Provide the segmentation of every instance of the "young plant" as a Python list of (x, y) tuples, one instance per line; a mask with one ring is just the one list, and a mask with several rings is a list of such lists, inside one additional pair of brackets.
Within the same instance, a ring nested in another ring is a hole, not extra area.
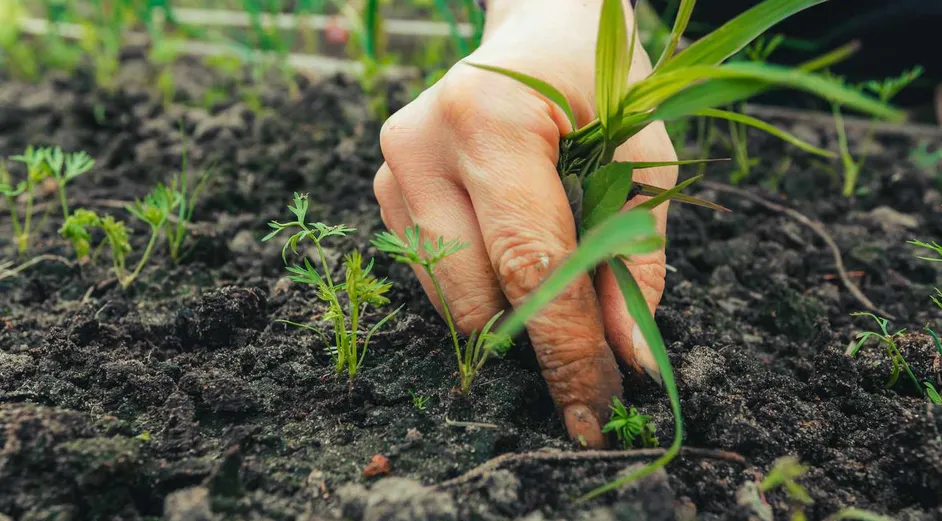
[(211, 168), (204, 170), (194, 184), (190, 176), (190, 171), (188, 166), (186, 149), (184, 144), (181, 169), (170, 181), (168, 188), (180, 202), (177, 209), (175, 222), (167, 221), (165, 227), (165, 231), (168, 242), (169, 250), (172, 260), (178, 264), (190, 251), (184, 249), (184, 245), (195, 208), (197, 203), (205, 190), (207, 184), (215, 174), (215, 170)]
[(56, 185), (64, 220), (69, 218), (69, 211), (66, 193), (66, 184), (75, 178), (89, 171), (94, 167), (95, 161), (89, 155), (82, 151), (73, 153), (64, 154), (61, 148), (56, 147), (41, 149), (45, 155), (45, 159)]
[(430, 278), (442, 308), (442, 313), (450, 332), (458, 363), (460, 378), (460, 389), (463, 394), (468, 394), (473, 383), (486, 362), (492, 356), (502, 357), (513, 346), (509, 336), (497, 336), (490, 331), (503, 313), (498, 313), (487, 322), (480, 332), (473, 332), (462, 349), (451, 311), (435, 272), (435, 266), (446, 257), (459, 251), (467, 246), (456, 239), (446, 241), (440, 236), (436, 241), (428, 240), (422, 241), (418, 225), (405, 229), (405, 240), (391, 232), (380, 232), (372, 242), (377, 249), (391, 256), (395, 261), (420, 267)]
[[(929, 243), (917, 240), (912, 240), (907, 243), (927, 249), (936, 256), (918, 256), (918, 258), (931, 262), (942, 262), (942, 245), (934, 241)], [(936, 287), (935, 294), (930, 297), (933, 302), (939, 307), (942, 308), (942, 289)]]
[(873, 318), (880, 328), (880, 332), (870, 331), (865, 331), (857, 335), (857, 342), (847, 350), (847, 354), (853, 358), (864, 344), (871, 339), (876, 340), (885, 347), (886, 353), (892, 364), (891, 376), (886, 384), (886, 388), (892, 388), (897, 382), (903, 371), (921, 393), (922, 387), (897, 346), (895, 339), (903, 335), (904, 329), (899, 330), (892, 334), (888, 332), (888, 321), (871, 313), (859, 312), (850, 314), (854, 316), (865, 316)]
[(931, 382), (925, 380), (924, 385), (926, 394), (930, 401), (932, 403), (936, 405), (942, 405), (942, 396)]
[[(670, 199), (719, 207), (679, 193), (692, 179), (668, 191), (632, 180), (633, 169), (691, 162), (611, 163), (616, 149), (651, 123), (699, 116), (724, 119), (759, 128), (807, 151), (829, 157), (834, 155), (756, 118), (718, 109), (741, 102), (773, 87), (782, 86), (804, 90), (878, 116), (901, 119), (903, 114), (836, 81), (811, 73), (847, 57), (849, 50), (843, 47), (793, 69), (762, 63), (726, 62), (774, 24), (823, 0), (766, 0), (675, 54), (692, 12), (695, 0), (682, 0), (669, 40), (649, 77), (631, 85), (627, 83), (637, 32), (632, 30), (630, 43), (621, 0), (605, 0), (602, 7), (596, 51), (596, 118), (584, 125), (577, 121), (566, 97), (558, 89), (539, 79), (515, 71), (483, 64), (470, 65), (510, 77), (530, 87), (561, 108), (575, 130), (560, 138), (557, 170), (569, 196), (581, 240), (580, 248), (535, 293), (497, 328), (496, 334), (512, 336), (522, 331), (527, 320), (562, 291), (578, 274), (591, 273), (602, 261), (611, 267), (630, 312), (656, 359), (675, 417), (674, 440), (665, 454), (644, 468), (586, 494), (581, 500), (592, 498), (644, 476), (667, 464), (679, 451), (683, 435), (678, 392), (664, 344), (641, 290), (622, 260), (624, 256), (654, 251), (661, 246), (661, 240), (654, 230), (650, 209)], [(635, 210), (619, 215), (625, 201), (636, 195), (654, 196)]]
[[(3, 167), (0, 182), (0, 191), (7, 199), (10, 208), (14, 234), (18, 252), (23, 255), (28, 251), (33, 220), (36, 189), (50, 174), (50, 169), (46, 161), (45, 148), (36, 148), (31, 145), (26, 148), (23, 154), (11, 157), (12, 160), (23, 163), (27, 168), (26, 180), (14, 185), (9, 172)], [(16, 208), (16, 198), (22, 194), (26, 199), (25, 212), (21, 220)]]
[[(836, 100), (832, 100), (832, 106), (836, 127), (841, 160), (844, 170), (844, 183), (842, 193), (845, 197), (852, 197), (855, 193), (859, 175), (869, 155), (876, 126), (876, 118), (872, 119), (860, 146), (861, 154), (856, 160), (850, 152), (842, 112), (842, 104)], [(859, 90), (867, 91), (876, 95), (880, 101), (887, 103), (893, 99), (899, 92), (921, 76), (923, 72), (923, 68), (918, 66), (910, 70), (904, 71), (899, 77), (892, 77), (879, 81), (873, 80), (858, 86)]]
[(651, 416), (640, 414), (634, 406), (628, 410), (618, 397), (613, 397), (613, 402), (611, 406), (611, 415), (609, 421), (602, 429), (603, 433), (614, 432), (619, 442), (625, 450), (629, 450), (633, 448), (655, 448), (660, 446), (655, 433), (656, 426), (652, 422)]
[[(373, 264), (372, 259), (364, 268), (362, 255), (357, 251), (347, 255), (344, 261), (345, 277), (343, 282), (334, 282), (322, 242), (329, 237), (341, 237), (355, 230), (342, 224), (331, 226), (319, 222), (307, 224), (306, 219), (309, 206), (308, 196), (295, 193), (293, 203), (287, 207), (296, 220), (288, 222), (270, 221), (269, 226), (274, 230), (263, 238), (263, 242), (270, 240), (286, 230), (292, 233), (283, 246), (282, 256), (292, 281), (313, 286), (317, 289), (319, 299), (329, 304), (325, 317), (333, 324), (334, 342), (326, 347), (333, 360), (338, 374), (346, 371), (351, 381), (355, 378), (365, 358), (372, 336), (399, 311), (401, 307), (388, 314), (375, 324), (367, 333), (361, 344), (361, 318), (369, 306), (380, 307), (390, 303), (385, 296), (392, 285), (383, 279), (378, 279), (371, 274)], [(321, 268), (321, 272), (305, 257), (302, 265), (287, 263), (287, 252), (290, 248), (296, 255), (299, 242), (306, 239), (313, 242), (317, 251)], [(317, 332), (324, 339), (324, 335), (312, 326), (286, 321), (281, 322)]]
[(431, 397), (419, 395), (413, 391), (409, 389), (409, 393), (412, 399), (413, 406), (420, 411), (425, 411), (428, 404), (431, 399)]
[(790, 456), (779, 458), (773, 463), (773, 467), (759, 485), (760, 492), (766, 493), (780, 488), (784, 490), (791, 506), (790, 521), (804, 521), (806, 518), (804, 509), (815, 502), (804, 487), (795, 481), (807, 472), (808, 468), (800, 463), (797, 458)]

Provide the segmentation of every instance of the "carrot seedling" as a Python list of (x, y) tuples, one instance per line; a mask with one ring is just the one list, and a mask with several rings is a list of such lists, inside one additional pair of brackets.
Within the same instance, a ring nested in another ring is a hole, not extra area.
[[(31, 145), (26, 148), (23, 154), (12, 156), (11, 160), (23, 163), (27, 167), (26, 180), (13, 186), (8, 171), (4, 170), (4, 179), (0, 184), (0, 188), (7, 198), (11, 211), (14, 231), (18, 252), (24, 255), (29, 249), (30, 235), (32, 231), (36, 190), (39, 185), (50, 176), (50, 170), (46, 160), (45, 148), (36, 148)], [(17, 213), (15, 197), (22, 195), (26, 198), (25, 211), (21, 221)]]
[[(351, 381), (355, 378), (363, 363), (372, 336), (399, 312), (401, 307), (386, 315), (367, 331), (361, 346), (360, 338), (361, 320), (369, 306), (378, 308), (390, 303), (386, 295), (393, 285), (372, 275), (373, 261), (364, 266), (362, 255), (358, 252), (349, 253), (344, 259), (345, 277), (343, 282), (334, 282), (323, 245), (324, 240), (331, 237), (342, 237), (355, 230), (342, 224), (330, 226), (320, 222), (306, 223), (309, 202), (307, 196), (295, 193), (293, 203), (287, 207), (296, 220), (287, 222), (270, 221), (269, 226), (274, 230), (261, 240), (269, 241), (284, 231), (294, 232), (286, 241), (282, 250), (282, 257), (292, 281), (313, 286), (317, 289), (319, 299), (329, 304), (325, 316), (333, 325), (334, 341), (327, 348), (338, 374), (346, 371)], [(320, 262), (320, 271), (305, 257), (302, 265), (287, 263), (287, 253), (289, 249), (296, 254), (299, 242), (306, 239), (314, 243)], [(325, 336), (314, 326), (287, 321), (280, 322), (317, 332), (326, 341)]]
[(391, 232), (380, 232), (372, 242), (377, 249), (391, 256), (395, 261), (419, 267), (429, 276), (442, 308), (442, 313), (449, 330), (458, 362), (460, 378), (460, 389), (463, 394), (467, 394), (480, 371), (491, 356), (502, 357), (512, 346), (509, 336), (497, 337), (491, 331), (502, 313), (498, 313), (487, 322), (480, 332), (473, 332), (462, 349), (452, 314), (435, 272), (435, 266), (445, 258), (465, 248), (468, 244), (462, 244), (457, 238), (446, 242), (442, 236), (435, 240), (421, 240), (419, 226), (405, 229), (405, 240)]
[(614, 432), (619, 442), (624, 449), (629, 450), (633, 448), (655, 448), (660, 445), (655, 434), (656, 427), (652, 422), (652, 416), (642, 414), (634, 407), (626, 408), (618, 397), (613, 397), (610, 419), (602, 429), (603, 433)]
[(63, 219), (68, 219), (69, 211), (66, 193), (66, 184), (75, 178), (91, 170), (94, 166), (95, 162), (89, 155), (82, 151), (66, 154), (58, 147), (40, 149), (44, 155), (49, 170), (55, 182), (61, 206)]
[(176, 214), (176, 222), (167, 221), (165, 228), (169, 250), (172, 260), (178, 264), (190, 251), (184, 249), (184, 245), (196, 205), (205, 190), (207, 184), (215, 174), (215, 169), (211, 167), (203, 171), (196, 182), (190, 178), (190, 172), (187, 157), (186, 144), (184, 143), (181, 169), (170, 181), (168, 188), (180, 201)]

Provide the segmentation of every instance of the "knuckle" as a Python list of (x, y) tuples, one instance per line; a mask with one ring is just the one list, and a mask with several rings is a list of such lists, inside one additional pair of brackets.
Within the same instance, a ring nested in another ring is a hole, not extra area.
[(518, 230), (501, 234), (501, 238), (493, 242), (493, 267), (500, 280), (507, 298), (513, 303), (520, 301), (539, 286), (557, 264), (567, 256), (568, 252), (564, 247), (550, 245), (550, 241), (540, 240)]
[(396, 158), (408, 153), (409, 144), (419, 141), (417, 137), (418, 129), (412, 111), (414, 102), (400, 110), (388, 118), (381, 127), (379, 138), (381, 151), (386, 160), (391, 166)]
[(486, 82), (482, 71), (465, 67), (452, 69), (442, 80), (437, 95), (437, 105), (438, 113), (447, 127), (459, 138), (467, 138), (483, 130), (489, 120), (488, 115), (491, 111), (491, 107), (488, 101), (494, 88)]

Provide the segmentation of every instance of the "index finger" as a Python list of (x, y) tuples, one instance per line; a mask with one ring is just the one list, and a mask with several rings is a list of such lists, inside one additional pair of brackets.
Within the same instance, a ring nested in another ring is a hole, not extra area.
[[(527, 128), (502, 121), (479, 121), (487, 130), (466, 137), (472, 144), (461, 149), (466, 152), (459, 157), (458, 171), (472, 201), (489, 258), (505, 295), (513, 306), (519, 305), (576, 248), (576, 229), (566, 195), (556, 171), (555, 160), (559, 132), (549, 115), (543, 114), (549, 126), (544, 129)], [(621, 395), (621, 375), (612, 352), (605, 339), (601, 309), (590, 277), (584, 274), (552, 303), (527, 324), (527, 329), (553, 399), (561, 411), (570, 435), (593, 447), (605, 445), (600, 427), (613, 397)], [(514, 113), (525, 113), (517, 103)], [(514, 150), (508, 150), (506, 143), (514, 143)], [(539, 112), (540, 107), (528, 107)]]

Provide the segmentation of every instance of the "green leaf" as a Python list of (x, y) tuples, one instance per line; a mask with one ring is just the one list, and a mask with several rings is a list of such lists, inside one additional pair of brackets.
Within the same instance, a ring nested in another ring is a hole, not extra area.
[(693, 114), (695, 115), (723, 119), (751, 126), (761, 130), (774, 136), (807, 152), (829, 158), (834, 158), (838, 156), (835, 153), (812, 145), (802, 140), (795, 136), (759, 119), (735, 112), (717, 109), (704, 109)]
[(683, 438), (683, 422), (680, 404), (679, 394), (667, 350), (655, 321), (643, 293), (628, 269), (620, 259), (610, 259), (607, 263), (614, 275), (626, 303), (628, 311), (640, 330), (658, 366), (663, 385), (668, 395), (675, 422), (675, 430), (672, 444), (661, 457), (649, 464), (616, 480), (599, 487), (579, 498), (579, 502), (588, 500), (649, 475), (669, 463), (679, 452)]
[(663, 239), (657, 232), (653, 216), (648, 211), (637, 209), (616, 214), (590, 231), (584, 238), (578, 249), (564, 262), (501, 323), (495, 333), (495, 338), (514, 337), (523, 331), (527, 322), (555, 299), (574, 281), (596, 267), (599, 263), (616, 254), (641, 254), (655, 251), (663, 245)]
[(683, 68), (698, 65), (714, 65), (722, 62), (740, 51), (774, 25), (798, 12), (815, 5), (822, 3), (827, 0), (766, 0), (739, 15), (711, 33), (698, 40), (666, 62), (659, 68), (658, 73), (679, 70)]
[(617, 124), (621, 114), (622, 102), (627, 91), (627, 78), (631, 62), (628, 47), (626, 22), (621, 0), (604, 0), (601, 13), (596, 50), (595, 91), (598, 117), (606, 136), (611, 136), (611, 131)]
[(638, 206), (650, 210), (651, 210), (669, 200), (680, 193), (683, 189), (697, 181), (703, 177), (702, 175), (698, 175), (682, 182), (671, 188), (664, 191)]
[[(668, 198), (671, 200), (703, 207), (725, 212), (729, 212), (729, 209), (713, 202), (698, 198), (679, 193), (675, 193)], [(634, 183), (642, 188), (640, 195), (658, 197), (669, 190), (642, 183)]]
[(662, 67), (672, 56), (678, 45), (680, 40), (685, 32), (693, 11), (696, 1), (694, 0), (682, 0), (678, 8), (678, 12), (671, 32), (669, 41), (667, 45), (664, 49), (654, 69), (656, 71)]
[(632, 163), (618, 163), (610, 163), (597, 170), (588, 176), (584, 182), (583, 211), (583, 217), (580, 227), (583, 233), (591, 229), (612, 215), (618, 212), (624, 205), (632, 185)]
[(480, 69), (498, 73), (515, 80), (533, 89), (563, 110), (567, 117), (574, 131), (578, 126), (573, 111), (566, 96), (559, 91), (547, 82), (531, 76), (504, 68), (494, 66), (464, 62), (469, 65)]

